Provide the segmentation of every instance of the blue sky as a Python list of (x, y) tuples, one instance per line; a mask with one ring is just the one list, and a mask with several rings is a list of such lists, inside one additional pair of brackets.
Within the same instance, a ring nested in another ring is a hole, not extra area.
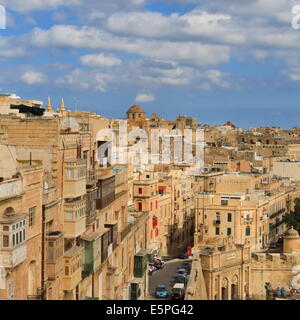
[(220, 124), (231, 121), (240, 127), (279, 126), (290, 128), (300, 125), (300, 92), (299, 88), (300, 74), (300, 30), (293, 30), (291, 23), (293, 18), (297, 20), (297, 11), (292, 15), (292, 8), (300, 3), (296, 0), (251, 0), (247, 1), (229, 0), (171, 0), (165, 1), (143, 0), (47, 0), (0, 0), (0, 4), (6, 8), (7, 28), (0, 31), (0, 87), (2, 93), (13, 92), (25, 98), (46, 101), (50, 95), (54, 106), (58, 107), (63, 96), (68, 108), (88, 110), (109, 117), (124, 117), (128, 108), (135, 103), (142, 105), (148, 114), (158, 112), (164, 117), (172, 119), (181, 114), (197, 117), (202, 124)]

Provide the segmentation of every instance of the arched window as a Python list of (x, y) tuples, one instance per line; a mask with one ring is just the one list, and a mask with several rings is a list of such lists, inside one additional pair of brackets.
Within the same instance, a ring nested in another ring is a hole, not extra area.
[(10, 207), (8, 207), (4, 212), (4, 216), (11, 216), (15, 215), (15, 211), (14, 208)]

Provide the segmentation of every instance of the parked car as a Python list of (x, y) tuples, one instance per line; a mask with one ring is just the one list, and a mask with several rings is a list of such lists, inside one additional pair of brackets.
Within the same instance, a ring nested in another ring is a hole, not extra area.
[(167, 298), (168, 296), (168, 292), (166, 288), (167, 287), (163, 285), (159, 285), (156, 287), (155, 294), (156, 298)]
[(181, 275), (177, 275), (176, 274), (174, 283), (177, 284), (175, 283), (180, 283), (185, 284), (186, 282), (186, 277)]
[(153, 263), (149, 263), (148, 266), (148, 271), (149, 275), (152, 275), (153, 272), (157, 270), (157, 269), (154, 265)]
[(171, 294), (172, 300), (184, 300), (185, 292), (184, 284), (180, 283), (177, 283), (173, 286), (172, 291), (172, 296)]
[(186, 262), (184, 262), (183, 264), (182, 262), (181, 268), (185, 269), (187, 273), (189, 273), (191, 269), (191, 267), (190, 263)]
[(154, 260), (153, 264), (157, 269), (161, 269), (164, 268), (164, 264), (165, 264), (163, 260), (159, 259), (155, 259), (157, 260)]
[(180, 275), (184, 276), (185, 278), (187, 276), (187, 272), (186, 269), (182, 268), (180, 268), (179, 270), (178, 268), (177, 274)]

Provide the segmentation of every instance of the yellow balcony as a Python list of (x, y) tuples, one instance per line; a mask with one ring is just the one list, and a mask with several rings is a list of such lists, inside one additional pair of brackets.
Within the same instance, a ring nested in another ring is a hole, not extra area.
[(56, 279), (56, 278), (63, 270), (63, 259), (64, 245), (64, 241), (63, 232), (59, 231), (53, 231), (55, 232), (51, 232), (46, 235), (47, 248), (46, 265), (46, 273), (48, 278), (51, 279)]
[(7, 268), (13, 268), (17, 266), (24, 261), (27, 257), (27, 250), (25, 228), (25, 222), (26, 214), (15, 214), (14, 211), (6, 214), (0, 218), (0, 266)]
[(66, 291), (71, 291), (80, 283), (82, 276), (82, 259), (83, 247), (75, 246), (65, 252), (64, 257), (64, 267), (63, 286), (63, 290)]
[(86, 201), (84, 200), (80, 199), (78, 200), (66, 201), (64, 204), (64, 227), (65, 237), (68, 238), (75, 238), (79, 236), (85, 232), (86, 228)]
[(67, 159), (64, 163), (64, 183), (63, 190), (64, 198), (74, 198), (82, 196), (86, 193), (86, 160), (78, 159)]

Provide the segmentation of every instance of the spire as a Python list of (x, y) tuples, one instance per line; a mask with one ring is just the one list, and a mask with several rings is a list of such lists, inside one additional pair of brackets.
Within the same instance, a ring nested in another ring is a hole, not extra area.
[(53, 112), (52, 106), (51, 103), (50, 97), (48, 97), (48, 101), (46, 109), (46, 112)]
[(65, 110), (65, 105), (64, 100), (62, 97), (62, 102), (60, 107), (58, 111), (58, 112), (63, 113), (67, 110)]

